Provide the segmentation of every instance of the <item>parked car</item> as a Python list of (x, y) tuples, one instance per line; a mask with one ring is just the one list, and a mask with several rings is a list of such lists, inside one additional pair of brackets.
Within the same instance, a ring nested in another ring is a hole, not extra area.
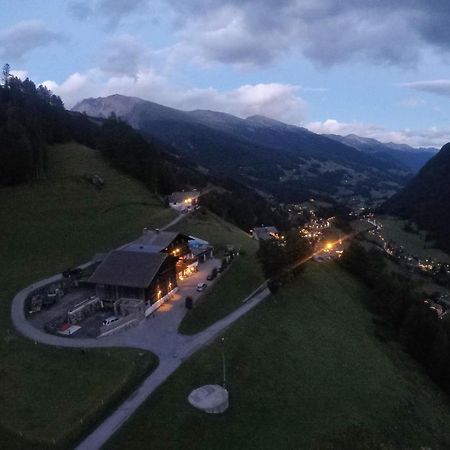
[(119, 320), (119, 318), (115, 316), (112, 316), (107, 318), (102, 322), (103, 326), (106, 326), (111, 324)]
[(215, 267), (209, 275), (208, 273), (207, 280), (209, 280), (210, 281), (215, 279), (217, 277), (218, 273), (217, 267), (216, 269)]
[(199, 283), (197, 286), (197, 291), (200, 292), (204, 291), (207, 287), (207, 284), (205, 283)]

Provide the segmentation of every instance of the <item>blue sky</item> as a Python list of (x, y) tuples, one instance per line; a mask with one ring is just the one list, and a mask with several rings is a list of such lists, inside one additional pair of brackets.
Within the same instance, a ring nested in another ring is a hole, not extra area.
[(182, 109), (204, 108), (223, 111), (244, 117), (253, 114), (260, 114), (307, 127), (317, 132), (354, 133), (387, 141), (439, 147), (450, 139), (449, 93), (450, 40), (447, 33), (450, 20), (450, 5), (441, 0), (345, 0), (266, 0), (259, 2), (248, 0), (72, 0), (64, 1), (0, 0), (0, 60), (11, 65), (15, 73), (45, 84), (61, 97), (69, 108), (85, 97), (95, 97), (117, 93), (133, 95)]

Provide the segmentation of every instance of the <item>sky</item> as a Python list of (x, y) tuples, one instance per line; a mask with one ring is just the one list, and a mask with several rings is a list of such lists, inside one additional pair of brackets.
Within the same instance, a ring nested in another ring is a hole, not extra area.
[(441, 146), (450, 140), (450, 33), (450, 2), (445, 0), (117, 0), (0, 0), (0, 63), (9, 63), (14, 74), (44, 84), (62, 98), (68, 109), (84, 98), (119, 94), (130, 95), (184, 110), (205, 109), (223, 111), (242, 117), (259, 114), (307, 128), (319, 133), (354, 134), (416, 146)]

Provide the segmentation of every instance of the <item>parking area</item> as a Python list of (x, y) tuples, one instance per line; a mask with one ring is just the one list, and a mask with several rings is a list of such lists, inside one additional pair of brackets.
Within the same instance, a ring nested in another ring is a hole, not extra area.
[(52, 306), (37, 313), (30, 315), (28, 320), (36, 327), (43, 330), (46, 324), (57, 317), (66, 315), (68, 310), (78, 303), (86, 299), (95, 294), (95, 290), (93, 288), (81, 287), (73, 288), (68, 292)]
[[(186, 312), (185, 301), (186, 297), (191, 297), (194, 303), (202, 295), (210, 289), (220, 275), (215, 280), (206, 280), (214, 268), (220, 268), (221, 260), (212, 258), (198, 265), (198, 270), (182, 280), (178, 280), (178, 291), (165, 303), (151, 314), (143, 323), (147, 332), (144, 332), (144, 339), (153, 338), (148, 335), (148, 329), (151, 329), (150, 333), (153, 337), (175, 333), (179, 324)], [(51, 307), (29, 316), (29, 320), (37, 329), (46, 330), (46, 325), (53, 321), (67, 317), (67, 312), (74, 306), (94, 295), (96, 291), (92, 288), (81, 287), (74, 288), (60, 299)], [(71, 338), (97, 338), (100, 333), (100, 329), (104, 320), (113, 315), (112, 311), (97, 310), (83, 320), (76, 324), (74, 331), (66, 335)], [(125, 337), (131, 333), (136, 340), (136, 334), (131, 331), (137, 328), (142, 328), (140, 323), (137, 327), (119, 331), (120, 335)], [(201, 292), (196, 291), (199, 283), (206, 283), (207, 287)]]

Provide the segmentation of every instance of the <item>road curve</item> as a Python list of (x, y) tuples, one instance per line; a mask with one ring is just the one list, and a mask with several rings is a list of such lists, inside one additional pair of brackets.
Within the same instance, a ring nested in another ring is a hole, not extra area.
[[(78, 339), (73, 339), (49, 334), (33, 326), (27, 319), (25, 315), (25, 303), (30, 294), (42, 287), (62, 280), (62, 274), (58, 274), (35, 283), (23, 289), (16, 294), (12, 302), (11, 313), (11, 317), (14, 327), (24, 336), (36, 342), (44, 344), (63, 347), (82, 348), (120, 347), (129, 347), (129, 345), (121, 344), (120, 340), (116, 339), (112, 336), (99, 339), (92, 338)], [(172, 226), (185, 218), (189, 214), (180, 214), (170, 222), (160, 229), (163, 230)], [(78, 267), (83, 269), (94, 263), (90, 261)], [(148, 350), (148, 348), (143, 349)]]
[[(192, 336), (179, 335), (175, 328), (171, 337), (177, 347), (175, 352), (168, 353), (160, 352), (143, 344), (120, 339), (119, 334), (100, 338), (67, 338), (49, 334), (33, 326), (27, 319), (25, 313), (25, 306), (26, 300), (33, 292), (42, 287), (61, 280), (63, 274), (58, 274), (26, 287), (16, 294), (12, 302), (11, 318), (16, 330), (29, 339), (44, 344), (62, 347), (81, 348), (132, 347), (155, 352), (159, 358), (159, 365), (127, 399), (89, 435), (77, 446), (75, 450), (93, 450), (100, 449), (111, 437), (131, 416), (144, 401), (185, 361), (196, 352), (211, 342), (229, 326), (265, 299), (270, 293), (265, 282), (246, 299), (242, 306), (203, 331)], [(180, 214), (162, 229), (170, 228), (189, 214)], [(92, 261), (78, 267), (85, 268), (92, 264)]]

